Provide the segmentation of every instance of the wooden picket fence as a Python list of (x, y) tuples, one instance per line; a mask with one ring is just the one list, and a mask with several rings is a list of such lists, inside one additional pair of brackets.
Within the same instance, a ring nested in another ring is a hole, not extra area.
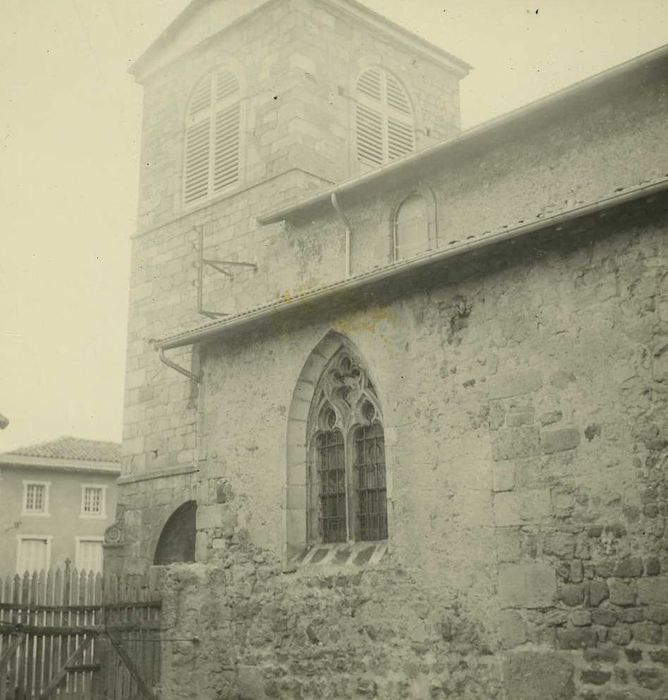
[(66, 565), (65, 569), (10, 577), (0, 583), (0, 700), (45, 700), (52, 697), (62, 700), (133, 700), (137, 698), (157, 698), (160, 675), (160, 599), (147, 577), (137, 576), (95, 575), (77, 571)]

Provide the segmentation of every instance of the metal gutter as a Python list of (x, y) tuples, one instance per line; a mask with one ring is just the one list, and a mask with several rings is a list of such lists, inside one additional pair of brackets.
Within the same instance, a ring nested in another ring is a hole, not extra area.
[(415, 259), (400, 262), (322, 287), (298, 294), (286, 299), (275, 300), (234, 316), (154, 341), (154, 345), (161, 350), (182, 347), (209, 340), (222, 333), (246, 327), (280, 313), (297, 310), (309, 304), (333, 297), (344, 292), (357, 290), (389, 278), (467, 254), (472, 254), (498, 243), (515, 240), (541, 230), (552, 228), (558, 230), (563, 226), (593, 214), (601, 213), (608, 209), (668, 191), (668, 177), (652, 184), (640, 186), (587, 205), (583, 205), (559, 214), (515, 227), (501, 230), (481, 238), (465, 241), (445, 249), (436, 250)]
[(198, 385), (201, 383), (201, 376), (194, 374), (188, 370), (172, 361), (165, 356), (165, 348), (157, 346), (160, 361), (167, 366), (185, 376)]
[(563, 109), (565, 100), (572, 98), (624, 76), (628, 73), (642, 69), (657, 61), (668, 59), (668, 43), (651, 51), (574, 84), (540, 99), (471, 128), (449, 139), (395, 161), (390, 164), (326, 190), (321, 193), (285, 207), (264, 213), (257, 217), (257, 221), (261, 226), (289, 219), (310, 209), (326, 205), (334, 195), (338, 196), (348, 193), (398, 174), (407, 176), (412, 168), (419, 166), (424, 167), (425, 162), (460, 147), (492, 134), (516, 122), (557, 106)]

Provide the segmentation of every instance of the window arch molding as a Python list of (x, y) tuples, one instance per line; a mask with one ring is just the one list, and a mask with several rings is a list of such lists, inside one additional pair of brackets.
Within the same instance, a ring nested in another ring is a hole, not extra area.
[[(322, 541), (313, 531), (314, 522), (313, 495), (309, 493), (312, 483), (309, 479), (309, 471), (313, 458), (313, 437), (318, 433), (308, 421), (317, 417), (322, 418), (326, 402), (321, 402), (316, 395), (324, 373), (332, 367), (332, 361), (346, 353), (361, 366), (373, 390), (369, 393), (367, 384), (358, 397), (369, 398), (375, 413), (362, 427), (369, 427), (375, 423), (383, 425), (382, 400), (377, 383), (358, 349), (347, 337), (335, 331), (329, 331), (310, 353), (297, 379), (288, 414), (287, 429), (287, 479), (285, 513), (285, 538), (284, 561), (286, 565), (293, 557), (304, 552), (309, 546)], [(350, 448), (350, 437), (356, 426), (353, 414), (343, 420), (339, 406), (338, 425), (346, 430)], [(391, 496), (391, 483), (388, 459), (385, 455), (386, 490), (388, 503)], [(357, 532), (350, 539), (362, 540)], [(391, 521), (386, 527), (391, 530)], [(358, 407), (363, 410), (362, 402)]]
[[(438, 248), (438, 210), (437, 201), (434, 191), (430, 186), (425, 184), (401, 195), (397, 202), (390, 212), (389, 227), (389, 246), (390, 260), (394, 262), (411, 257)], [(414, 235), (413, 241), (402, 242), (401, 219), (402, 212), (409, 202), (421, 199), (423, 206), (421, 220), (414, 223), (417, 230), (404, 232), (406, 236)]]
[(365, 65), (352, 82), (351, 91), (353, 106), (352, 120), (354, 137), (353, 142), (353, 157), (359, 169), (379, 167), (416, 150), (419, 121), (416, 103), (404, 82), (396, 73), (377, 62), (365, 61)]
[(188, 208), (205, 202), (236, 187), (242, 179), (244, 144), (244, 123), (243, 96), (245, 92), (239, 68), (234, 62), (226, 62), (208, 70), (198, 78), (191, 89), (184, 115), (182, 185), (182, 199), (184, 206)]

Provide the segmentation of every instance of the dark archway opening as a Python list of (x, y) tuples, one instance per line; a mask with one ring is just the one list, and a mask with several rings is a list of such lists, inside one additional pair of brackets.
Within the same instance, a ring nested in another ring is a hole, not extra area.
[(195, 501), (188, 501), (175, 510), (167, 521), (161, 533), (156, 549), (154, 560), (154, 565), (165, 565), (178, 562), (186, 563), (195, 561), (196, 520), (197, 505)]

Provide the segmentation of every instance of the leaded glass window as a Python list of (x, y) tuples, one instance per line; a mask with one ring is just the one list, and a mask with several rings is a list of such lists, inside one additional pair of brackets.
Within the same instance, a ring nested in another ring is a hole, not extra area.
[(308, 532), (310, 541), (324, 543), (383, 540), (388, 537), (385, 451), (382, 415), (374, 386), (362, 364), (345, 345), (334, 356), (325, 369), (317, 385), (308, 420), (309, 478)]

